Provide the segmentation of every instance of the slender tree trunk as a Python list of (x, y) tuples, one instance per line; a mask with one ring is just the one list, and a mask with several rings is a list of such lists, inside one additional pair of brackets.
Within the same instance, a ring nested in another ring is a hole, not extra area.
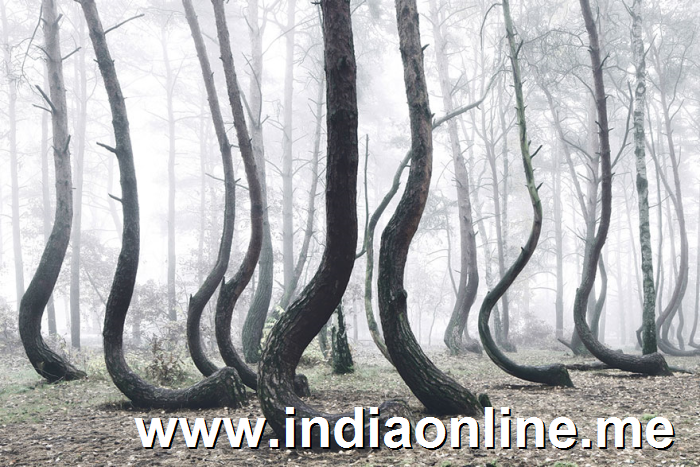
[[(481, 347), (469, 337), (467, 324), (470, 310), (476, 298), (479, 283), (476, 242), (471, 209), (469, 178), (463, 158), (459, 140), (457, 122), (453, 118), (447, 122), (449, 138), (455, 177), (455, 184), (457, 193), (460, 240), (460, 276), (456, 300), (449, 323), (445, 331), (444, 338), (445, 343), (452, 354), (459, 354), (466, 350), (481, 353)], [(436, 0), (431, 0), (430, 7), (439, 77), (443, 103), (444, 112), (449, 115), (454, 109), (452, 98), (452, 85), (449, 78), (447, 51), (447, 44), (443, 37), (441, 27), (441, 20), (437, 7)], [(466, 340), (463, 345), (462, 341), (463, 334)]]
[(615, 352), (601, 344), (594, 338), (586, 321), (585, 312), (589, 294), (593, 288), (596, 274), (596, 269), (603, 246), (606, 240), (610, 224), (612, 197), (612, 179), (607, 106), (603, 77), (603, 66), (596, 24), (588, 0), (580, 0), (581, 9), (589, 39), (589, 50), (591, 58), (600, 141), (601, 179), (601, 215), (597, 233), (589, 255), (585, 257), (582, 280), (575, 297), (574, 316), (576, 330), (586, 347), (594, 356), (612, 367), (626, 371), (639, 372), (654, 375), (672, 375), (663, 357), (658, 353), (641, 356), (633, 356)]
[(197, 257), (197, 282), (201, 284), (204, 279), (204, 245), (206, 233), (206, 211), (207, 207), (206, 198), (206, 159), (208, 150), (207, 140), (208, 128), (206, 122), (206, 92), (205, 90), (204, 97), (201, 101), (199, 129), (199, 135), (200, 183), (199, 226)]
[(474, 414), (481, 410), (482, 406), (475, 396), (437, 368), (423, 352), (410, 328), (407, 312), (407, 294), (403, 286), (404, 270), (410, 243), (416, 231), (427, 200), (432, 170), (432, 125), (423, 65), (423, 53), (420, 38), (416, 0), (396, 0), (396, 10), (401, 54), (404, 67), (404, 78), (409, 109), (412, 144), (412, 159), (406, 188), (393, 216), (382, 234), (379, 262), (378, 290), (380, 314), (386, 344), (393, 363), (401, 376), (417, 398), (432, 412), (446, 414), (451, 413)]
[[(555, 332), (557, 339), (563, 339), (564, 305), (564, 272), (563, 268), (564, 250), (563, 220), (562, 197), (561, 160), (560, 154), (553, 154), (554, 162), (553, 188), (555, 244), (556, 256), (556, 288), (555, 311), (556, 318)], [(560, 141), (558, 145), (562, 146), (566, 144)]]
[(41, 325), (43, 313), (55, 286), (68, 246), (71, 234), (72, 206), (72, 195), (68, 124), (68, 118), (59, 31), (59, 19), (56, 3), (52, 0), (43, 0), (42, 9), (47, 67), (49, 78), (49, 97), (41, 90), (52, 116), (54, 165), (56, 182), (56, 201), (55, 222), (36, 271), (20, 304), (19, 315), (19, 329), (22, 342), (28, 357), (37, 372), (50, 382), (83, 378), (87, 375), (73, 366), (50, 349), (45, 343), (41, 334)]
[[(225, 368), (194, 385), (187, 388), (175, 390), (156, 387), (146, 382), (130, 369), (125, 359), (122, 345), (125, 320), (132, 297), (138, 268), (140, 248), (140, 230), (138, 196), (133, 154), (125, 102), (117, 76), (114, 61), (111, 56), (94, 0), (79, 0), (88, 26), (90, 37), (109, 101), (116, 144), (114, 148), (102, 145), (116, 156), (120, 170), (121, 200), (123, 219), (122, 244), (112, 285), (106, 307), (103, 337), (106, 366), (115, 385), (137, 405), (167, 408), (240, 407), (246, 400), (245, 390), (236, 371), (230, 368)], [(190, 0), (182, 0), (185, 5), (191, 7)]]
[(695, 283), (695, 294), (694, 315), (693, 324), (688, 342), (688, 345), (695, 348), (700, 348), (700, 344), (695, 343), (695, 337), (698, 326), (698, 322), (700, 314), (700, 212), (698, 215), (698, 229), (696, 253), (696, 261), (697, 265)]
[(312, 155), (311, 168), (311, 185), (309, 191), (309, 196), (307, 206), (307, 215), (305, 233), (298, 259), (295, 265), (294, 272), (288, 287), (284, 290), (283, 295), (280, 301), (280, 308), (285, 309), (294, 297), (296, 291), (308, 257), (310, 243), (313, 236), (314, 229), (315, 209), (315, 199), (317, 194), (318, 176), (318, 165), (320, 154), (320, 147), (323, 116), (323, 99), (325, 84), (324, 80), (320, 79), (318, 85), (318, 90), (316, 100), (316, 123), (314, 141), (314, 147)]
[(493, 362), (507, 373), (524, 380), (557, 386), (574, 386), (564, 365), (556, 364), (548, 366), (523, 366), (509, 359), (498, 347), (491, 334), (489, 323), (491, 310), (524, 269), (536, 249), (541, 231), (543, 215), (541, 203), (535, 181), (525, 115), (525, 104), (518, 55), (520, 48), (516, 42), (510, 11), (509, 0), (503, 0), (502, 5), (504, 15), (506, 34), (508, 39), (511, 65), (516, 99), (517, 122), (519, 130), (519, 141), (528, 191), (533, 211), (533, 221), (529, 237), (525, 246), (521, 248), (519, 256), (513, 264), (502, 276), (498, 283), (488, 292), (482, 304), (479, 315), (479, 332), (484, 349)]
[(286, 292), (291, 288), (294, 275), (294, 257), (293, 186), (293, 108), (294, 72), (295, 26), (296, 0), (287, 0), (286, 47), (286, 58), (284, 88), (283, 154), (282, 172), (283, 190), (282, 218), (283, 254), (283, 281), (285, 295), (291, 295), (291, 292)]
[(7, 109), (9, 124), (8, 138), (9, 144), (11, 186), (12, 228), (15, 274), (16, 301), (19, 305), (24, 294), (24, 270), (21, 245), (19, 201), (18, 161), (17, 142), (17, 120), (16, 113), (17, 91), (17, 79), (12, 73), (12, 65), (11, 48), (9, 42), (9, 30), (4, 1), (0, 1), (0, 10), (2, 22), (4, 60), (8, 75), (9, 100)]
[(248, 0), (248, 20), (249, 36), (251, 44), (251, 54), (250, 65), (252, 74), (249, 87), (250, 103), (249, 121), (253, 150), (256, 162), (261, 189), (263, 208), (263, 237), (260, 255), (258, 262), (258, 278), (254, 296), (242, 329), (243, 352), (245, 360), (249, 363), (254, 364), (259, 362), (261, 355), (261, 337), (271, 300), (273, 284), (274, 258), (269, 218), (266, 176), (266, 166), (263, 134), (262, 111), (263, 97), (262, 93), (263, 67), (262, 42), (265, 20), (260, 27), (258, 0)]
[[(42, 116), (41, 156), (42, 166), (42, 187), (43, 209), (43, 225), (44, 241), (48, 242), (51, 232), (52, 217), (51, 216), (51, 205), (49, 185), (49, 153), (48, 130), (49, 112), (44, 112)], [(53, 294), (49, 298), (46, 309), (48, 321), (49, 336), (55, 336), (57, 332), (55, 310)], [(45, 73), (44, 86), (45, 90), (49, 88), (48, 68)], [(2, 264), (2, 259), (0, 253), (0, 264)], [(0, 203), (3, 201), (0, 196)]]
[(261, 251), (263, 239), (263, 206), (261, 186), (251, 140), (247, 128), (231, 47), (223, 0), (212, 0), (216, 24), (217, 34), (226, 83), (229, 103), (232, 111), (237, 140), (245, 168), (250, 204), (251, 234), (247, 251), (238, 270), (231, 280), (223, 282), (216, 308), (215, 323), (216, 338), (219, 350), (226, 365), (235, 368), (240, 374), (245, 385), (253, 389), (257, 389), (257, 374), (247, 366), (234, 347), (231, 338), (231, 322), (235, 304), (252, 277)]
[(198, 33), (199, 29), (192, 10), (192, 18), (188, 17), (201, 69), (213, 124), (222, 159), (225, 192), (224, 217), (222, 235), (216, 261), (213, 267), (195, 295), (190, 298), (187, 320), (187, 337), (190, 354), (196, 366), (204, 376), (209, 376), (217, 372), (217, 366), (207, 357), (202, 344), (200, 328), (202, 314), (206, 305), (218, 287), (222, 282), (229, 263), (235, 223), (235, 178), (233, 168), (231, 145), (228, 138), (213, 78), (211, 67), (203, 40)]
[[(81, 328), (80, 283), (82, 220), (83, 188), (83, 182), (85, 147), (87, 116), (87, 82), (85, 58), (85, 50), (83, 46), (78, 54), (75, 66), (75, 74), (79, 92), (77, 100), (75, 136), (76, 150), (74, 161), (73, 206), (73, 221), (71, 239), (70, 295), (71, 333), (71, 344), (74, 349), (81, 349)], [(80, 27), (79, 37), (84, 38), (84, 23), (80, 22)]]
[(634, 123), (634, 140), (637, 194), (639, 207), (639, 226), (642, 263), (644, 300), (642, 313), (643, 325), (642, 341), (643, 345), (643, 354), (647, 355), (657, 351), (655, 316), (656, 291), (654, 286), (652, 249), (649, 218), (648, 181), (646, 171), (644, 116), (646, 97), (646, 70), (644, 45), (642, 35), (642, 0), (634, 0), (631, 11), (633, 21), (632, 30), (632, 43), (635, 66), (635, 74)]
[[(669, 301), (665, 308), (656, 321), (657, 329), (680, 308), (687, 288), (689, 266), (688, 262), (689, 250), (683, 203), (678, 159), (676, 155), (671, 117), (667, 100), (667, 89), (659, 52), (652, 43), (651, 50), (655, 60), (655, 65), (657, 72), (660, 76), (659, 91), (670, 160), (674, 181), (674, 187), (666, 186), (675, 209), (678, 223), (680, 239), (680, 258), (679, 273)], [(689, 352), (679, 351), (667, 342), (658, 342), (659, 347), (662, 351), (674, 355), (695, 355), (699, 353), (695, 350)], [(662, 181), (667, 185), (665, 176), (661, 174)]]
[(165, 73), (166, 100), (167, 104), (168, 139), (169, 143), (168, 150), (168, 206), (167, 229), (168, 233), (167, 248), (167, 295), (168, 317), (170, 321), (177, 321), (177, 316), (176, 287), (175, 288), (176, 268), (175, 207), (176, 189), (175, 164), (176, 154), (176, 125), (174, 111), (174, 102), (175, 82), (168, 52), (168, 39), (165, 26), (162, 29), (161, 42)]
[[(293, 380), (296, 368), (305, 349), (327, 322), (343, 296), (353, 268), (357, 238), (356, 191), (358, 161), (356, 71), (351, 23), (350, 2), (345, 0), (323, 0), (321, 4), (323, 19), (327, 90), (327, 113), (326, 216), (326, 242), (320, 265), (315, 275), (297, 298), (280, 317), (270, 333), (262, 358), (258, 376), (258, 393), (262, 411), (279, 438), (286, 438), (285, 426), (289, 417), (284, 407), (294, 407), (294, 424), (298, 425), (302, 417), (324, 417), (331, 424), (347, 414), (338, 415), (321, 413), (306, 404), (294, 393)], [(398, 403), (384, 404), (379, 408), (383, 417), (396, 412), (408, 415), (406, 406)], [(318, 446), (317, 433), (311, 444)], [(296, 429), (297, 439), (300, 431)]]

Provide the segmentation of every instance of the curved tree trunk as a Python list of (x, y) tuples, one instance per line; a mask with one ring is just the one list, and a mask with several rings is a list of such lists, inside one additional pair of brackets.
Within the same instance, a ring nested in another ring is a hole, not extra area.
[(247, 128), (232, 53), (223, 0), (212, 0), (216, 24), (217, 34), (227, 87), (229, 102), (232, 112), (239, 146), (245, 169), (250, 201), (251, 235), (247, 252), (239, 269), (231, 280), (222, 284), (216, 309), (215, 324), (216, 337), (220, 352), (225, 363), (238, 371), (244, 383), (252, 389), (257, 389), (257, 374), (247, 366), (234, 347), (231, 338), (231, 322), (235, 304), (252, 277), (261, 251), (263, 236), (263, 206), (261, 186), (252, 145)]
[[(679, 162), (676, 155), (672, 124), (666, 92), (666, 81), (658, 50), (652, 43), (651, 50), (654, 57), (656, 70), (660, 77), (659, 90), (669, 152), (669, 157), (674, 179), (673, 191), (668, 185), (665, 175), (660, 174), (675, 208), (678, 223), (680, 238), (680, 262), (678, 276), (669, 301), (665, 308), (660, 314), (656, 322), (657, 330), (661, 328), (666, 321), (672, 319), (681, 306), (687, 287), (689, 266), (688, 262), (689, 248), (683, 203), (679, 170)], [(659, 348), (667, 354), (679, 356), (690, 356), (700, 354), (700, 350), (685, 351), (676, 349), (668, 340), (661, 338), (658, 343)]]
[[(138, 195), (133, 153), (125, 102), (94, 0), (80, 0), (99, 67), (107, 93), (111, 111), (116, 144), (114, 148), (101, 145), (116, 155), (120, 170), (121, 199), (123, 219), (122, 244), (112, 285), (106, 307), (103, 338), (106, 365), (115, 386), (137, 405), (143, 406), (169, 408), (239, 407), (246, 402), (246, 393), (238, 375), (233, 368), (225, 368), (194, 385), (187, 388), (175, 390), (157, 387), (148, 383), (131, 370), (125, 359), (123, 349), (123, 338), (124, 324), (133, 293), (138, 267), (140, 248), (140, 229)], [(182, 0), (186, 5), (191, 0)]]
[(533, 210), (533, 222), (528, 240), (525, 246), (521, 248), (518, 258), (486, 296), (482, 304), (479, 315), (479, 331), (483, 346), (488, 356), (502, 369), (513, 376), (529, 381), (556, 386), (574, 386), (564, 365), (558, 364), (537, 367), (520, 365), (508, 358), (498, 347), (491, 334), (489, 327), (489, 321), (491, 310), (512, 284), (528, 263), (536, 248), (541, 231), (543, 215), (541, 202), (535, 182), (525, 117), (525, 105), (518, 59), (519, 47), (516, 43), (508, 0), (503, 0), (502, 4), (504, 15), (505, 25), (509, 46), (515, 93), (520, 146), (528, 190)]
[(64, 83), (57, 8), (55, 0), (43, 0), (42, 8), (47, 66), (49, 77), (49, 97), (42, 93), (51, 111), (52, 117), (54, 162), (56, 182), (56, 207), (54, 225), (36, 271), (20, 303), (19, 316), (19, 328), (21, 339), (29, 360), (39, 374), (50, 382), (79, 379), (85, 377), (85, 373), (77, 369), (50, 349), (45, 343), (41, 334), (41, 324), (43, 313), (55, 286), (70, 240), (73, 208), (68, 126), (68, 117), (66, 101), (66, 92)]
[[(476, 242), (471, 209), (469, 178), (463, 158), (459, 140), (457, 122), (451, 119), (447, 124), (453, 163), (458, 206), (460, 241), (460, 275), (456, 300), (450, 320), (444, 334), (444, 341), (451, 353), (456, 355), (468, 350), (481, 354), (481, 347), (469, 337), (467, 325), (470, 311), (477, 294), (479, 282)], [(445, 113), (449, 115), (454, 109), (452, 98), (452, 84), (450, 83), (446, 48), (447, 44), (442, 35), (441, 24), (435, 0), (431, 0), (430, 5), (433, 34), (436, 44), (436, 53), (440, 85)], [(467, 342), (462, 343), (463, 335)]]
[[(371, 336), (384, 357), (392, 362), (375, 318), (372, 303), (372, 289), (374, 266), (374, 234), (379, 220), (393, 198), (399, 190), (402, 175), (412, 158), (412, 153), (410, 149), (399, 164), (394, 175), (390, 189), (376, 208), (369, 220), (366, 227), (362, 250), (356, 254), (356, 259), (366, 253), (365, 290), (364, 296), (366, 317)], [(477, 101), (469, 104), (451, 112), (435, 120), (432, 124), (433, 131), (443, 124), (460, 115), (479, 106), (484, 101), (495, 80), (495, 74), (481, 98)], [(467, 345), (471, 347), (477, 352), (476, 347), (479, 346), (477, 341), (472, 339), (470, 344), (467, 334)]]
[[(48, 242), (52, 229), (51, 220), (51, 206), (49, 184), (49, 160), (48, 125), (49, 115), (46, 111), (42, 116), (41, 156), (42, 166), (42, 188), (43, 210), (43, 227), (44, 241)], [(46, 309), (49, 335), (54, 337), (57, 333), (55, 310), (53, 295), (49, 297)], [(49, 89), (48, 69), (46, 69), (44, 84), (45, 88)], [(2, 258), (0, 253), (0, 264), (2, 264)]]
[(250, 93), (249, 116), (250, 134), (260, 182), (263, 207), (263, 237), (260, 255), (258, 262), (258, 278), (254, 296), (242, 328), (242, 350), (245, 360), (249, 363), (254, 364), (259, 362), (261, 355), (261, 340), (271, 300), (273, 286), (274, 258), (268, 210), (266, 174), (266, 166), (263, 135), (262, 108), (263, 57), (262, 44), (265, 21), (263, 18), (263, 26), (260, 26), (258, 0), (248, 0), (248, 18), (247, 22), (251, 47), (251, 57), (250, 62), (252, 77), (250, 81)]
[(612, 367), (627, 371), (637, 372), (655, 375), (672, 375), (665, 360), (659, 353), (640, 356), (632, 356), (616, 352), (603, 345), (595, 339), (586, 321), (585, 314), (588, 298), (594, 284), (597, 264), (609, 230), (612, 199), (612, 179), (610, 155), (609, 130), (607, 114), (607, 107), (599, 42), (597, 30), (588, 0), (579, 0), (590, 44), (589, 49), (591, 59), (600, 139), (601, 175), (601, 215), (597, 233), (590, 254), (586, 256), (583, 269), (582, 281), (576, 293), (574, 307), (574, 315), (576, 330), (588, 350), (597, 358)]
[(600, 337), (601, 333), (601, 317), (607, 296), (608, 277), (602, 253), (598, 263), (598, 268), (601, 280), (601, 288), (600, 293), (595, 303), (595, 307), (592, 314), (589, 317), (589, 325), (595, 339), (604, 342)]
[(403, 287), (404, 270), (410, 243), (417, 229), (428, 196), (432, 167), (432, 134), (431, 117), (423, 65), (423, 52), (421, 47), (416, 0), (396, 0), (396, 9), (400, 47), (404, 68), (404, 79), (408, 101), (412, 142), (411, 149), (412, 154), (410, 170), (406, 188), (394, 214), (382, 234), (379, 262), (378, 292), (381, 322), (388, 351), (397, 370), (412, 391), (429, 411), (442, 414), (460, 413), (469, 415), (477, 413), (483, 408), (476, 397), (454, 380), (438, 369), (423, 352), (410, 328), (407, 313), (407, 294)]
[[(356, 75), (350, 15), (350, 3), (346, 0), (323, 0), (321, 4), (323, 15), (327, 92), (327, 123), (328, 143), (326, 173), (326, 245), (318, 270), (295, 302), (291, 304), (272, 329), (263, 356), (258, 377), (261, 408), (278, 437), (285, 438), (286, 407), (295, 407), (294, 420), (298, 424), (301, 417), (323, 416), (331, 423), (348, 414), (335, 415), (321, 413), (306, 404), (294, 394), (293, 379), (297, 365), (305, 349), (328, 320), (341, 300), (353, 268), (357, 238), (356, 189), (358, 158), (356, 86)], [(399, 413), (409, 415), (406, 406), (398, 403), (386, 403), (379, 407), (383, 416)]]
[(203, 40), (193, 28), (192, 34), (201, 68), (213, 123), (221, 154), (224, 176), (225, 198), (223, 229), (216, 263), (195, 295), (190, 297), (187, 319), (187, 339), (189, 352), (196, 366), (204, 376), (210, 376), (218, 370), (217, 366), (206, 356), (201, 339), (200, 326), (203, 310), (222, 281), (228, 266), (232, 246), (235, 218), (235, 179), (233, 170), (231, 146), (227, 135), (217, 94), (210, 64)]

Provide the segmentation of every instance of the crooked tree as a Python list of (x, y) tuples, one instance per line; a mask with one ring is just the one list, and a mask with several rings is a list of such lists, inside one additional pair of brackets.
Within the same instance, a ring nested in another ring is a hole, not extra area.
[[(80, 0), (101, 75), (107, 92), (112, 118), (115, 146), (99, 144), (116, 156), (119, 167), (122, 196), (121, 200), (123, 219), (122, 242), (115, 273), (106, 306), (103, 336), (106, 367), (117, 388), (137, 405), (143, 406), (168, 408), (239, 407), (246, 402), (245, 389), (236, 371), (231, 368), (223, 368), (207, 378), (187, 388), (174, 390), (153, 386), (134, 373), (126, 362), (123, 347), (123, 334), (125, 321), (133, 294), (138, 268), (140, 248), (140, 227), (138, 194), (133, 152), (125, 102), (117, 75), (114, 61), (111, 56), (99, 15), (94, 0)], [(191, 6), (190, 0), (183, 0), (183, 4)]]
[(519, 256), (484, 299), (479, 314), (479, 332), (485, 352), (501, 369), (514, 376), (526, 380), (556, 386), (574, 386), (564, 365), (558, 364), (537, 367), (520, 365), (508, 358), (498, 347), (491, 334), (489, 320), (492, 309), (528, 263), (537, 246), (542, 228), (543, 212), (537, 186), (535, 182), (532, 158), (537, 152), (531, 155), (526, 122), (522, 81), (518, 55), (521, 48), (516, 42), (515, 34), (508, 0), (503, 0), (502, 5), (514, 85), (519, 139), (528, 192), (533, 210), (533, 221), (529, 237), (525, 246), (521, 248)]
[(606, 239), (610, 224), (612, 200), (612, 180), (607, 103), (603, 75), (603, 65), (597, 28), (590, 5), (589, 0), (580, 0), (582, 13), (589, 40), (589, 49), (594, 85), (594, 93), (600, 144), (601, 182), (601, 214), (597, 232), (589, 255), (585, 256), (581, 283), (576, 292), (574, 307), (574, 320), (577, 333), (588, 350), (597, 358), (612, 367), (627, 371), (638, 372), (653, 375), (672, 375), (662, 355), (656, 353), (640, 356), (634, 356), (616, 352), (602, 344), (595, 338), (586, 320), (585, 313), (589, 295), (593, 289), (599, 258)]
[(56, 207), (53, 227), (35, 273), (20, 302), (19, 317), (19, 328), (21, 339), (28, 357), (37, 372), (50, 382), (79, 379), (87, 376), (50, 349), (43, 340), (41, 333), (41, 323), (44, 311), (53, 291), (70, 241), (73, 207), (68, 124), (68, 116), (63, 71), (63, 60), (60, 47), (59, 17), (55, 0), (42, 0), (42, 20), (43, 24), (49, 86), (49, 96), (39, 89), (49, 108), (51, 115), (53, 135), (52, 146), (54, 157), (56, 196)]
[[(325, 246), (319, 267), (314, 276), (273, 327), (264, 350), (258, 374), (258, 393), (262, 411), (279, 438), (286, 437), (285, 421), (288, 417), (286, 407), (293, 407), (295, 424), (302, 418), (320, 416), (331, 422), (349, 414), (332, 414), (322, 413), (305, 403), (295, 394), (293, 381), (297, 365), (304, 351), (331, 316), (343, 296), (353, 268), (357, 240), (356, 187), (358, 162), (356, 69), (351, 22), (350, 2), (346, 0), (321, 0), (324, 36), (324, 53), (326, 66), (327, 144), (326, 185), (326, 231)], [(398, 414), (408, 415), (406, 405), (389, 401), (379, 406), (383, 417)]]
[[(444, 335), (444, 341), (452, 354), (459, 354), (465, 351), (481, 352), (481, 348), (477, 342), (469, 336), (467, 324), (470, 311), (476, 299), (479, 282), (477, 259), (476, 235), (474, 230), (471, 207), (469, 177), (463, 157), (458, 132), (457, 122), (452, 118), (447, 123), (450, 148), (454, 170), (454, 178), (457, 196), (460, 244), (460, 272), (457, 284), (457, 295), (454, 307)], [(430, 1), (430, 20), (432, 24), (440, 85), (444, 111), (448, 114), (454, 110), (452, 95), (453, 84), (450, 83), (448, 66), (447, 43), (443, 36), (441, 17), (435, 0)]]
[(475, 396), (456, 381), (438, 369), (422, 350), (410, 327), (407, 311), (407, 293), (403, 286), (404, 272), (410, 243), (418, 227), (427, 200), (432, 170), (432, 124), (423, 64), (423, 52), (420, 40), (416, 0), (396, 0), (396, 9), (400, 48), (404, 70), (404, 79), (409, 108), (411, 136), (411, 165), (405, 190), (395, 212), (382, 234), (379, 258), (378, 291), (380, 314), (385, 343), (392, 362), (407, 385), (429, 411), (442, 414), (460, 413), (470, 415), (480, 411), (482, 406)]
[(258, 171), (258, 177), (260, 182), (263, 211), (263, 221), (262, 242), (258, 265), (257, 286), (242, 329), (242, 350), (245, 360), (251, 364), (259, 363), (261, 354), (261, 341), (266, 318), (271, 301), (273, 284), (274, 258), (269, 218), (266, 176), (266, 166), (263, 135), (262, 104), (263, 61), (262, 40), (267, 20), (267, 10), (264, 10), (261, 23), (258, 0), (248, 0), (248, 10), (247, 23), (251, 45), (250, 72), (248, 118), (252, 146)]

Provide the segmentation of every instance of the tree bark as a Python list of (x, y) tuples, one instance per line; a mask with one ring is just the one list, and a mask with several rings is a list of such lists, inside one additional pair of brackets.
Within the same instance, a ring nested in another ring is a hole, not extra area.
[(585, 308), (595, 280), (596, 268), (610, 225), (612, 193), (612, 179), (610, 153), (609, 132), (606, 97), (603, 79), (603, 67), (597, 30), (588, 0), (580, 0), (581, 9), (589, 39), (589, 50), (591, 58), (600, 141), (601, 179), (601, 218), (590, 254), (585, 257), (581, 284), (576, 293), (574, 307), (574, 315), (576, 330), (586, 347), (596, 358), (613, 367), (626, 371), (638, 372), (654, 375), (672, 375), (665, 360), (659, 353), (640, 356), (632, 356), (616, 352), (604, 346), (594, 338), (585, 318)]
[(260, 254), (263, 238), (263, 205), (261, 187), (251, 140), (247, 128), (232, 53), (223, 0), (212, 0), (216, 24), (217, 34), (226, 82), (229, 102), (233, 116), (237, 139), (245, 169), (250, 201), (251, 235), (247, 252), (238, 270), (231, 280), (223, 282), (216, 308), (215, 325), (217, 343), (224, 362), (237, 370), (246, 386), (257, 390), (257, 374), (247, 366), (234, 347), (231, 338), (231, 322), (235, 304), (252, 277)]
[[(48, 126), (49, 112), (44, 112), (42, 116), (41, 156), (42, 166), (42, 187), (43, 209), (43, 227), (44, 241), (48, 242), (52, 230), (51, 205), (49, 185), (49, 159)], [(53, 294), (49, 298), (46, 309), (47, 315), (49, 336), (56, 336), (57, 332), (54, 301)], [(46, 70), (44, 82), (45, 89), (49, 88), (48, 68)], [(0, 264), (2, 264), (2, 259), (0, 254)], [(0, 202), (2, 201), (0, 196)]]
[(199, 289), (195, 295), (190, 297), (187, 320), (187, 338), (190, 354), (196, 366), (204, 376), (210, 376), (218, 370), (217, 366), (207, 357), (202, 343), (200, 330), (201, 318), (204, 309), (214, 293), (223, 280), (229, 262), (235, 224), (235, 178), (233, 169), (231, 145), (228, 138), (213, 78), (213, 74), (204, 43), (195, 17), (188, 17), (199, 61), (213, 124), (222, 159), (225, 193), (223, 229), (216, 262)]
[(498, 347), (491, 334), (489, 323), (491, 310), (520, 274), (531, 258), (537, 246), (542, 227), (543, 211), (535, 181), (525, 116), (525, 104), (518, 55), (520, 48), (516, 42), (508, 0), (503, 0), (502, 4), (507, 38), (508, 39), (515, 94), (520, 147), (528, 190), (533, 210), (533, 222), (528, 240), (514, 263), (502, 276), (498, 283), (488, 292), (482, 304), (479, 315), (479, 331), (484, 350), (494, 363), (506, 372), (516, 377), (529, 381), (551, 385), (572, 387), (573, 383), (564, 365), (558, 364), (537, 367), (521, 365), (509, 359)]
[(643, 323), (642, 342), (643, 355), (651, 354), (657, 351), (655, 316), (656, 290), (654, 285), (652, 249), (649, 218), (648, 181), (646, 169), (644, 114), (646, 99), (646, 70), (644, 45), (642, 35), (642, 0), (634, 0), (630, 11), (633, 19), (632, 30), (632, 43), (635, 66), (635, 92), (633, 117), (634, 121), (634, 140), (637, 194), (639, 209), (639, 225), (643, 280), (643, 293), (644, 297), (642, 317)]
[[(175, 390), (156, 387), (146, 382), (130, 369), (126, 362), (123, 350), (123, 338), (124, 324), (133, 293), (138, 267), (140, 248), (140, 231), (138, 193), (133, 154), (125, 102), (94, 0), (80, 0), (99, 67), (107, 93), (112, 117), (112, 122), (116, 144), (114, 148), (102, 145), (115, 155), (119, 163), (123, 221), (122, 244), (112, 285), (106, 307), (103, 337), (106, 366), (115, 385), (135, 404), (141, 406), (168, 408), (240, 407), (246, 400), (245, 390), (236, 371), (230, 368), (225, 368), (194, 385), (187, 388)], [(184, 4), (191, 0), (183, 0)]]
[(396, 0), (396, 7), (400, 47), (404, 70), (404, 78), (408, 102), (412, 142), (411, 149), (412, 154), (410, 170), (406, 188), (394, 214), (382, 234), (379, 261), (378, 293), (381, 321), (386, 343), (391, 359), (401, 376), (415, 395), (429, 411), (442, 414), (475, 414), (483, 408), (475, 396), (437, 368), (423, 352), (410, 328), (407, 313), (407, 294), (403, 287), (404, 270), (410, 243), (417, 229), (427, 200), (432, 170), (432, 125), (423, 65), (423, 51), (421, 47), (416, 0)]
[(19, 329), (22, 342), (28, 357), (37, 372), (50, 382), (81, 379), (86, 375), (50, 349), (45, 343), (41, 334), (41, 322), (45, 307), (53, 291), (70, 241), (72, 216), (73, 212), (68, 124), (68, 116), (60, 46), (59, 21), (55, 0), (43, 0), (42, 7), (47, 67), (49, 78), (49, 97), (42, 93), (51, 111), (52, 118), (54, 162), (56, 183), (56, 207), (54, 224), (36, 271), (20, 303), (19, 316)]
[[(326, 172), (326, 235), (325, 248), (317, 272), (298, 297), (281, 316), (271, 331), (262, 359), (258, 377), (261, 409), (277, 435), (285, 438), (286, 407), (295, 407), (294, 420), (297, 425), (301, 417), (321, 416), (331, 423), (346, 415), (324, 414), (307, 405), (294, 394), (293, 379), (297, 365), (305, 349), (328, 320), (341, 299), (349, 280), (354, 262), (357, 237), (356, 190), (358, 158), (357, 127), (356, 75), (350, 14), (350, 2), (345, 0), (323, 0), (321, 4), (323, 19), (327, 90), (327, 124), (328, 142)], [(382, 416), (400, 413), (410, 415), (405, 405), (394, 402), (380, 406)]]

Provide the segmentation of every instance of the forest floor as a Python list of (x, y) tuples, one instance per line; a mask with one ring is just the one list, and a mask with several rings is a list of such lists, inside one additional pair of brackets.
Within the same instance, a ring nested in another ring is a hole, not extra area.
[[(511, 407), (511, 417), (539, 417), (547, 424), (556, 417), (568, 417), (577, 424), (580, 439), (589, 438), (594, 442), (592, 449), (583, 449), (579, 441), (571, 450), (558, 450), (547, 443), (547, 449), (536, 449), (532, 440), (528, 449), (513, 448), (500, 449), (500, 428), (496, 428), (496, 449), (485, 449), (483, 438), (483, 418), (481, 449), (452, 449), (448, 441), (441, 449), (429, 450), (414, 444), (412, 449), (391, 450), (386, 448), (338, 451), (270, 448), (269, 441), (274, 435), (268, 425), (260, 449), (231, 449), (221, 428), (222, 436), (214, 449), (187, 449), (179, 430), (171, 449), (143, 449), (133, 418), (172, 417), (205, 418), (209, 423), (214, 417), (247, 418), (263, 417), (255, 397), (244, 409), (146, 411), (130, 407), (108, 378), (96, 355), (90, 361), (87, 368), (92, 375), (88, 380), (51, 385), (43, 384), (23, 355), (17, 349), (5, 354), (0, 364), (0, 465), (179, 465), (348, 465), (367, 466), (414, 465), (437, 466), (530, 466), (543, 465), (561, 467), (623, 465), (700, 466), (700, 374), (678, 374), (674, 377), (660, 378), (626, 374), (612, 370), (572, 372), (575, 389), (550, 388), (522, 382), (503, 373), (485, 356), (450, 357), (443, 351), (428, 352), (437, 364), (474, 392), (487, 392), (499, 416), (501, 407)], [(370, 343), (355, 346), (356, 373), (345, 376), (334, 376), (324, 363), (301, 369), (309, 378), (313, 394), (308, 402), (328, 412), (351, 411), (353, 407), (373, 407), (387, 399), (405, 399), (420, 418), (427, 415), (390, 365), (369, 351)], [(643, 423), (656, 416), (668, 418), (675, 428), (674, 444), (667, 450), (656, 450), (644, 442), (643, 448), (599, 449), (595, 444), (596, 418), (637, 417)], [(583, 361), (561, 352), (525, 350), (511, 356), (519, 361), (534, 364), (553, 362), (574, 363)], [(700, 358), (671, 359), (669, 363), (700, 372)], [(450, 417), (444, 417), (448, 429)]]

